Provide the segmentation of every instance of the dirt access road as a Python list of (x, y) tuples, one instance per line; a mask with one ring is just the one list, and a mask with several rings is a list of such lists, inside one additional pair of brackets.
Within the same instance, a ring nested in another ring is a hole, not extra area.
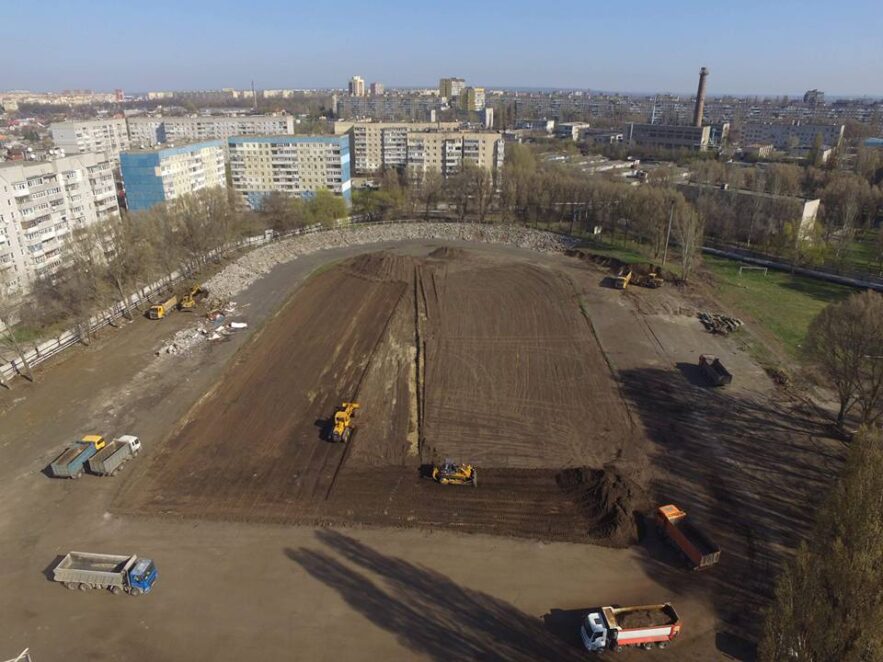
[[(204, 347), (189, 356), (157, 361), (151, 351), (184, 320), (174, 315), (163, 328), (142, 320), (104, 337), (96, 348), (71, 355), (61, 364), (45, 370), (38, 385), (18, 384), (0, 400), (0, 562), (0, 652), (12, 654), (26, 645), (50, 659), (181, 659), (182, 648), (191, 659), (291, 659), (293, 650), (309, 659), (402, 659), (451, 657), (444, 641), (462, 643), (467, 653), (505, 651), (507, 659), (544, 659), (537, 646), (547, 647), (553, 660), (580, 653), (573, 638), (575, 616), (590, 605), (672, 599), (685, 619), (684, 638), (668, 651), (651, 654), (657, 660), (749, 659), (758, 598), (768, 588), (773, 565), (806, 527), (807, 515), (838, 466), (839, 455), (815, 429), (813, 419), (773, 390), (762, 371), (731, 340), (708, 336), (680, 309), (691, 304), (673, 290), (618, 292), (599, 286), (604, 275), (592, 266), (500, 247), (480, 247), (483, 254), (568, 270), (634, 417), (652, 438), (650, 483), (659, 498), (675, 500), (700, 519), (726, 549), (720, 568), (703, 575), (686, 573), (651, 537), (645, 548), (620, 549), (397, 529), (347, 530), (344, 536), (370, 548), (361, 550), (346, 539), (320, 538), (309, 528), (115, 516), (107, 512), (116, 492), (162, 450), (162, 441), (191, 406), (215, 384), (237, 349), (316, 266), (381, 246), (327, 252), (280, 266), (239, 297), (250, 329), (227, 344)], [(43, 570), (69, 549), (136, 552), (156, 557), (162, 576), (156, 592), (143, 601), (101, 594), (71, 594), (45, 580)], [(68, 438), (96, 430), (137, 433), (145, 440), (144, 456), (114, 479), (50, 480), (40, 471)], [(696, 384), (688, 368), (700, 351), (717, 352), (738, 375), (734, 390), (716, 394)], [(439, 245), (422, 242), (396, 247), (398, 251), (423, 257)], [(373, 494), (369, 473), (358, 479)], [(103, 625), (116, 623), (110, 638)]]

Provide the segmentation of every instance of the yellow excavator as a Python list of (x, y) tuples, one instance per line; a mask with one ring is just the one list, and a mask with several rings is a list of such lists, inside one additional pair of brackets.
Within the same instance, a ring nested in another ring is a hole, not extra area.
[(474, 487), (478, 487), (478, 477), (477, 470), (473, 465), (455, 463), (450, 460), (446, 460), (443, 464), (434, 466), (432, 470), (432, 478), (437, 482), (443, 485), (471, 485)]
[(352, 434), (353, 428), (353, 420), (355, 416), (355, 412), (360, 408), (360, 404), (353, 402), (344, 402), (337, 410), (334, 415), (330, 437), (332, 442), (347, 442)]
[(190, 311), (194, 309), (199, 301), (201, 301), (208, 295), (207, 291), (198, 284), (194, 284), (188, 293), (183, 295), (182, 296), (178, 304), (179, 310), (186, 311)]

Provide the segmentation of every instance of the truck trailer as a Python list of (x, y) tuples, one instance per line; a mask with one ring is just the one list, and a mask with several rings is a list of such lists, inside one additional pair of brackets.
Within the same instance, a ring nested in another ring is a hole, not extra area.
[(53, 568), (53, 579), (71, 590), (107, 589), (115, 594), (126, 593), (137, 596), (151, 591), (157, 577), (156, 567), (150, 559), (140, 558), (134, 555), (116, 555), (89, 553), (71, 551)]
[(725, 368), (720, 359), (712, 355), (706, 354), (701, 354), (699, 360), (699, 366), (709, 382), (712, 386), (722, 386), (730, 384), (733, 379), (733, 375)]
[(172, 296), (161, 303), (151, 306), (148, 312), (148, 317), (155, 320), (162, 319), (175, 309), (178, 304), (178, 296)]
[(608, 649), (614, 650), (628, 646), (639, 646), (645, 649), (657, 647), (663, 648), (678, 636), (681, 627), (678, 615), (670, 603), (629, 607), (604, 607), (588, 612), (580, 627), (580, 635), (586, 650), (593, 652), (601, 652)]
[(687, 520), (687, 513), (673, 504), (668, 504), (657, 508), (657, 525), (661, 534), (667, 539), (679, 550), (694, 569), (704, 569), (716, 564), (720, 557), (721, 549), (703, 533)]
[(88, 460), (88, 469), (94, 474), (102, 476), (109, 476), (114, 474), (130, 459), (137, 455), (141, 448), (141, 443), (138, 437), (130, 435), (124, 435), (115, 439), (104, 448)]
[(106, 445), (104, 438), (99, 435), (88, 435), (70, 445), (50, 465), (51, 474), (55, 477), (77, 479), (83, 474), (84, 466), (88, 460)]

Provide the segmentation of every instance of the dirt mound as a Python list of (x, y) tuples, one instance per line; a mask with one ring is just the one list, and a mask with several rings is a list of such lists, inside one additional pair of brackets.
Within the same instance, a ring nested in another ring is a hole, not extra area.
[(635, 513), (646, 507), (646, 497), (642, 488), (629, 479), (621, 475), (615, 468), (609, 466), (602, 469), (594, 469), (586, 467), (567, 469), (559, 473), (556, 477), (559, 487), (581, 508), (588, 523), (588, 535), (600, 542), (615, 547), (626, 547), (638, 541), (637, 519)]
[(620, 615), (617, 618), (618, 623), (625, 628), (639, 628), (663, 625), (671, 620), (657, 610), (638, 610), (640, 611), (627, 612)]
[(354, 275), (371, 280), (388, 282), (392, 281), (409, 282), (413, 277), (415, 266), (414, 258), (384, 251), (374, 253), (364, 254), (356, 257), (346, 263), (345, 269)]
[(446, 260), (452, 260), (463, 259), (469, 255), (468, 251), (460, 248), (444, 246), (446, 247), (440, 247), (432, 251), (429, 255), (430, 258)]

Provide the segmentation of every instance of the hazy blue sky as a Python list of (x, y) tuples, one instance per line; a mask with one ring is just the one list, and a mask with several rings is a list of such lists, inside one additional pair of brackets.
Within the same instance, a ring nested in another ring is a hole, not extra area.
[(467, 1), (338, 0), (334, 1), (220, 0), (3, 0), (0, 4), (0, 89), (124, 88), (128, 90), (247, 87), (252, 77), (259, 88), (343, 86), (352, 73), (393, 86), (431, 86), (442, 76), (458, 75), (477, 85), (570, 87), (607, 90), (693, 92), (700, 65), (710, 67), (709, 93), (793, 94), (815, 86), (831, 94), (883, 95), (883, 0), (743, 0), (736, 2), (686, 0), (570, 1), (543, 0)]

